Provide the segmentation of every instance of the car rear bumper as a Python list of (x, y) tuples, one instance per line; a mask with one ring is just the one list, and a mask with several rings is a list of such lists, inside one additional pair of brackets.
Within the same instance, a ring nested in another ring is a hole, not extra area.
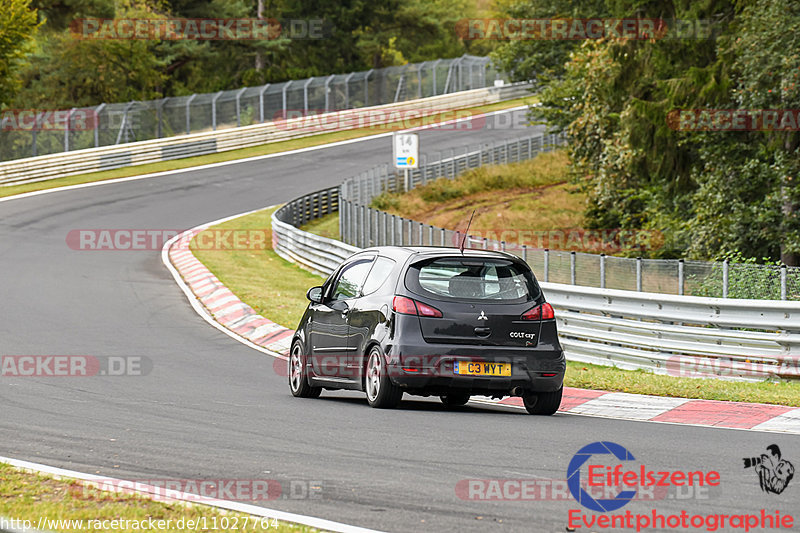
[[(559, 345), (539, 348), (523, 348), (490, 346), (430, 344), (418, 345), (393, 345), (387, 351), (387, 370), (392, 381), (409, 393), (439, 395), (451, 392), (468, 392), (475, 395), (512, 395), (514, 389), (532, 392), (549, 392), (557, 390), (562, 386), (566, 365), (564, 354)], [(477, 362), (502, 363), (511, 364), (510, 376), (484, 376), (456, 374), (454, 368), (454, 362)]]

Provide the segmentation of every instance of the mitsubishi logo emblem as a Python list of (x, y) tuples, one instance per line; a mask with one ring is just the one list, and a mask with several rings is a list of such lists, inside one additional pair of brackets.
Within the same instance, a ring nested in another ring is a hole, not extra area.
[(485, 314), (483, 310), (480, 313), (479, 317), (478, 315), (478, 320), (488, 320), (488, 318)]

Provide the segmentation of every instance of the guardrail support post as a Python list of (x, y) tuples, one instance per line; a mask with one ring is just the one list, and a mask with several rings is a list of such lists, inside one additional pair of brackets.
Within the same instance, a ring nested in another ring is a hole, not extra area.
[(786, 264), (782, 264), (780, 268), (780, 296), (781, 300), (787, 300), (788, 295), (787, 278), (788, 268)]
[(440, 228), (440, 245), (445, 248), (446, 232), (445, 228)]
[(396, 232), (397, 234), (396, 227), (396, 215), (392, 214), (394, 215), (391, 215), (391, 235), (390, 242), (392, 246), (396, 246)]
[(576, 252), (573, 250), (570, 254), (570, 277), (572, 285), (576, 285)]
[(522, 258), (525, 263), (527, 263), (527, 247), (524, 243), (522, 246)]
[(678, 263), (678, 295), (684, 295), (684, 260), (679, 258)]
[(429, 225), (428, 236), (428, 242), (429, 246), (434, 246), (434, 229), (433, 225)]
[(729, 262), (727, 258), (723, 262), (723, 277), (722, 298), (728, 298), (729, 276)]
[(547, 282), (549, 281), (549, 249), (544, 249), (544, 281)]
[(601, 254), (599, 259), (600, 263), (600, 288), (606, 288), (606, 254)]
[(408, 241), (407, 243), (403, 242), (403, 245), (413, 246), (413, 222), (412, 220), (408, 220), (407, 229), (407, 233), (406, 231)]
[(419, 246), (423, 246), (424, 244), (423, 237), (424, 239), (424, 232), (423, 234), (424, 228), (424, 224), (421, 222), (419, 222), (418, 230), (418, 234), (419, 242), (418, 241)]
[(636, 289), (638, 292), (642, 292), (642, 258), (638, 257), (636, 260)]
[(487, 237), (483, 237), (482, 242), (482, 248), (485, 250), (489, 249), (488, 248), (488, 239)]

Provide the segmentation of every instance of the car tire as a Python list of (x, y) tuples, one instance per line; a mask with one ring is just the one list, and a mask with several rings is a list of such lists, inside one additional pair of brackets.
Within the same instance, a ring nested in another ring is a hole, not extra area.
[(297, 340), (292, 345), (288, 363), (289, 385), (293, 396), (304, 398), (316, 398), (320, 396), (322, 389), (321, 387), (314, 387), (309, 384), (306, 363), (306, 357), (304, 347), (301, 341)]
[(464, 406), (470, 399), (470, 395), (467, 393), (456, 392), (440, 396), (440, 399), (445, 406), (450, 407)]
[(395, 408), (400, 402), (403, 395), (403, 391), (391, 381), (388, 374), (385, 357), (380, 347), (375, 346), (368, 352), (365, 375), (365, 390), (369, 405), (374, 408)]
[(527, 393), (523, 396), (523, 403), (529, 414), (536, 415), (552, 415), (558, 411), (562, 398), (563, 390), (563, 386), (556, 391), (535, 393), (531, 392)]

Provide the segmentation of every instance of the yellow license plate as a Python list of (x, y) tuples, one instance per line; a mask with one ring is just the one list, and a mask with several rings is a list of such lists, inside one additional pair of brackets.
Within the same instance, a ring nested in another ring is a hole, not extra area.
[(500, 376), (511, 376), (511, 365), (507, 363), (475, 362), (461, 361), (456, 361), (454, 364), (454, 374), (465, 375)]

